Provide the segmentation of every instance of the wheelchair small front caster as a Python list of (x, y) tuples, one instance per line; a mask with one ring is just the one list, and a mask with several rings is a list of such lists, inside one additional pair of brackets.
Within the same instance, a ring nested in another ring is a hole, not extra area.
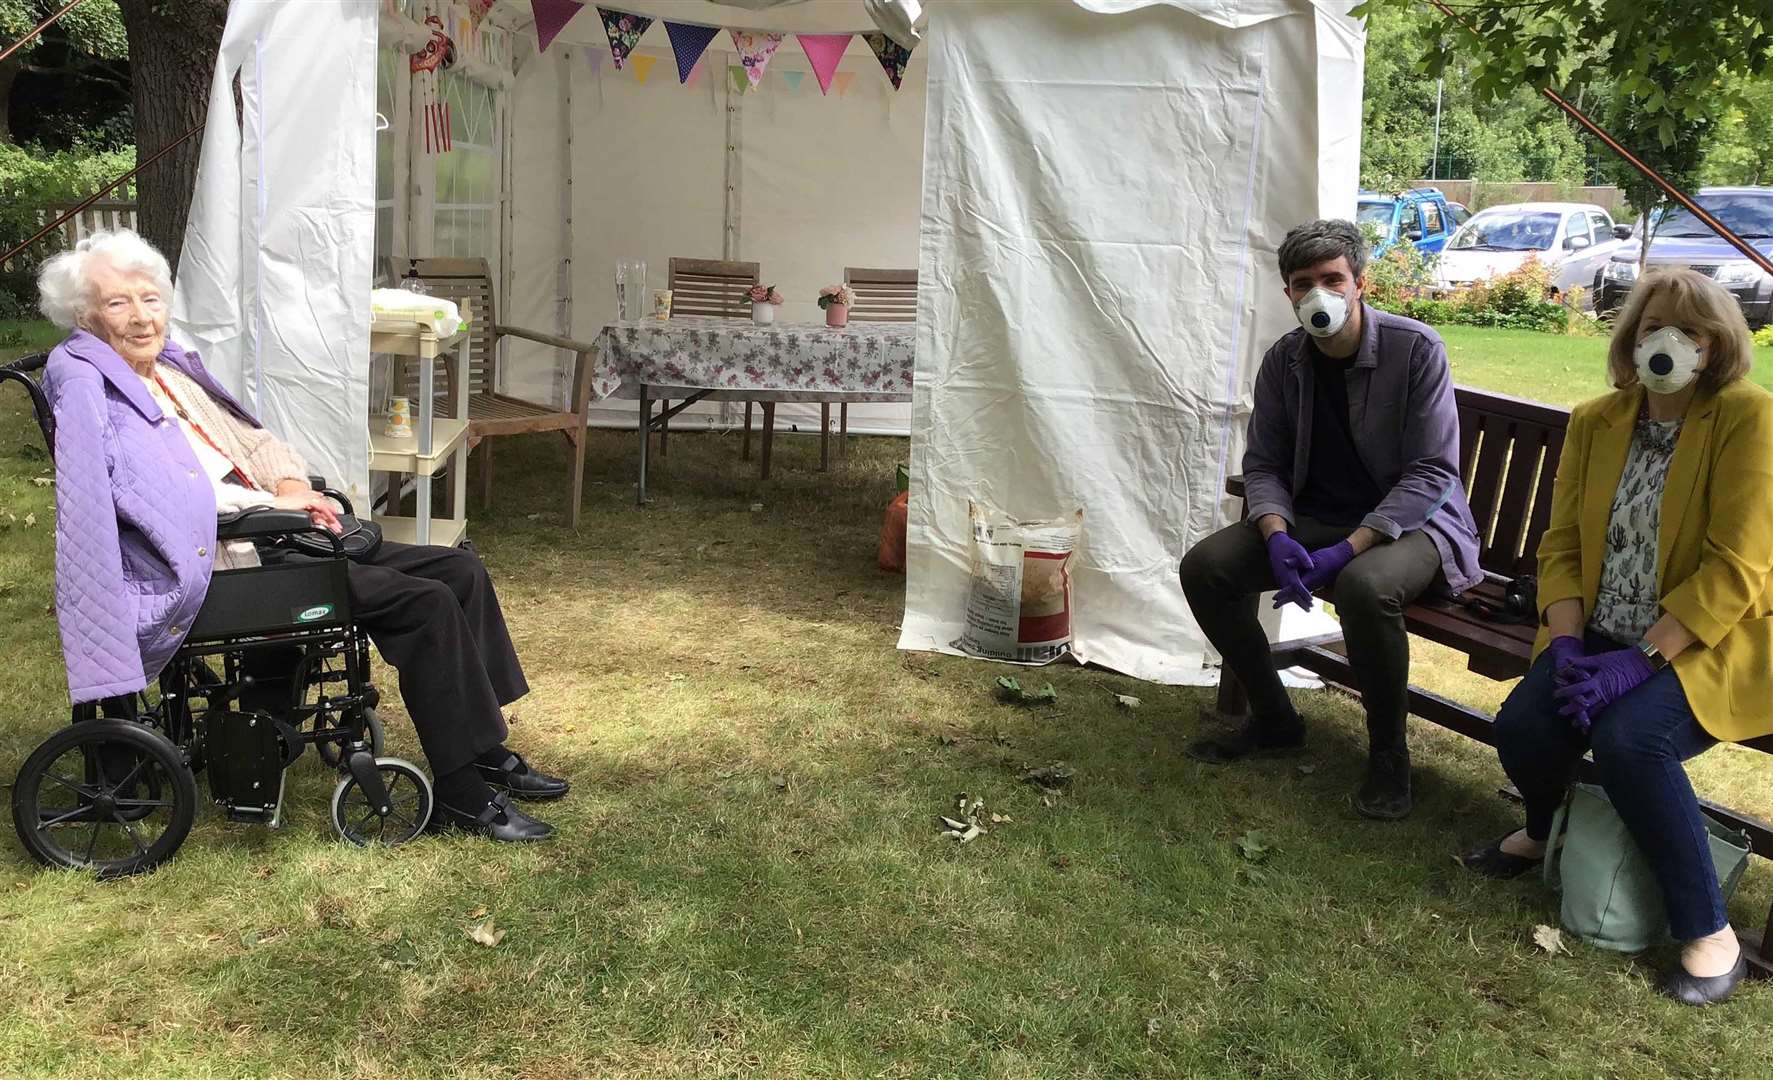
[[(431, 783), (424, 773), (408, 761), (391, 757), (373, 758), (374, 774), (360, 778), (348, 767), (335, 789), (332, 799), (332, 819), (335, 829), (343, 839), (361, 846), (377, 843), (391, 845), (404, 843), (421, 835), (429, 822), (434, 804)], [(372, 789), (378, 780), (383, 792), (377, 792)]]
[[(374, 708), (365, 707), (362, 711), (364, 722), (364, 735), (367, 739), (370, 750), (373, 755), (380, 756), (383, 752), (385, 744), (385, 736), (384, 729)], [(328, 767), (337, 769), (343, 766), (343, 752), (348, 744), (343, 739), (316, 742), (314, 746), (318, 755)]]

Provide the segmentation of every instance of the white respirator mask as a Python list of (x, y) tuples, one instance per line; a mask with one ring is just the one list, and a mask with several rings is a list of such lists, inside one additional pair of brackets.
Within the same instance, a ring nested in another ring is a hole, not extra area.
[(1339, 332), (1347, 322), (1350, 302), (1343, 295), (1320, 286), (1312, 289), (1295, 307), (1296, 318), (1308, 334), (1320, 339), (1329, 338)]
[(1641, 381), (1649, 392), (1661, 394), (1675, 394), (1685, 389), (1697, 376), (1702, 350), (1683, 330), (1670, 326), (1656, 330), (1639, 342), (1634, 353), (1635, 366)]

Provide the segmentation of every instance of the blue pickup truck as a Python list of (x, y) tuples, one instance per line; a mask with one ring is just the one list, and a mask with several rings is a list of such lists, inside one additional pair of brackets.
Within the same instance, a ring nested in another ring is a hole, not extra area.
[(1358, 197), (1358, 225), (1373, 225), (1380, 234), (1371, 254), (1378, 258), (1398, 242), (1409, 242), (1426, 254), (1439, 252), (1463, 219), (1463, 207), (1455, 208), (1438, 188), (1427, 187), (1413, 189), (1392, 195), (1363, 190)]

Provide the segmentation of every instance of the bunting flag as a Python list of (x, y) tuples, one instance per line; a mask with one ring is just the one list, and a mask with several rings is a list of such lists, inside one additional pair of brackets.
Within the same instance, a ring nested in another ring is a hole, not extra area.
[(653, 18), (598, 6), (598, 10), (608, 37), (615, 67), (621, 69), (645, 32), (653, 22)]
[(798, 34), (797, 37), (819, 83), (822, 95), (828, 94), (834, 73), (853, 35), (847, 34)]
[(740, 93), (746, 92), (749, 84), (745, 67), (736, 65), (729, 65), (729, 77), (735, 90)]
[(689, 75), (683, 77), (682, 85), (689, 87), (694, 87), (702, 76), (706, 64), (699, 58), (688, 74)]
[(744, 71), (752, 88), (758, 88), (769, 62), (785, 37), (783, 33), (766, 33), (733, 29), (729, 30)]
[(840, 72), (835, 73), (834, 82), (838, 89), (840, 96), (846, 95), (848, 90), (852, 83), (854, 78), (854, 72)]
[(630, 59), (634, 69), (637, 82), (641, 85), (645, 85), (648, 77), (657, 60), (655, 56), (635, 54)]
[(545, 51), (559, 33), (584, 5), (576, 0), (531, 0), (531, 4), (540, 51)]
[(882, 32), (869, 32), (862, 35), (890, 80), (895, 90), (900, 88), (903, 75), (911, 55), (911, 50), (905, 48)]
[(708, 45), (719, 32), (719, 27), (677, 23), (666, 20), (665, 26), (673, 51), (681, 84), (688, 85), (691, 75)]
[(798, 93), (802, 82), (806, 73), (798, 71), (785, 71), (781, 73), (783, 81), (786, 83), (791, 93)]
[(603, 55), (600, 51), (593, 49), (588, 49), (586, 52), (587, 59), (594, 77), (600, 77), (603, 64)]

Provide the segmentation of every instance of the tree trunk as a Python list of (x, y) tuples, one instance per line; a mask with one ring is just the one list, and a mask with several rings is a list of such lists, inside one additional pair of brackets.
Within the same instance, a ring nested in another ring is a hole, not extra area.
[[(202, 123), (206, 117), (210, 83), (227, 14), (227, 0), (119, 0), (129, 46), (137, 157), (142, 161)], [(190, 139), (136, 177), (139, 230), (177, 268), (196, 178), (203, 138)]]
[(11, 133), (9, 119), (10, 97), (14, 83), (23, 66), (23, 60), (17, 56), (0, 63), (0, 144), (9, 144), (14, 141)]

